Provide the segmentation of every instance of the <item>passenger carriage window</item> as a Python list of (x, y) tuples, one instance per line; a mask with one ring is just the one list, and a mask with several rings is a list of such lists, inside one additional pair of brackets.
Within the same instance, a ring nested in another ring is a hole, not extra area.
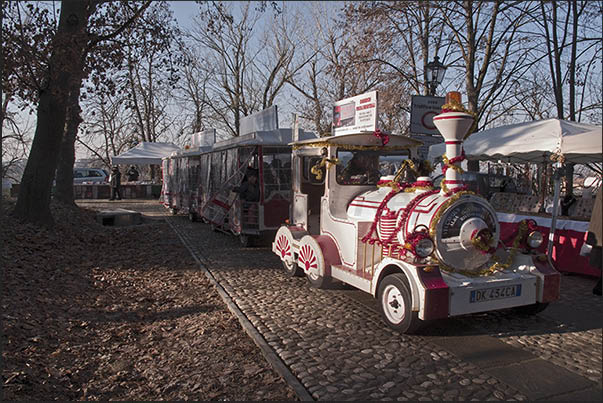
[(290, 154), (280, 153), (276, 154), (263, 154), (263, 176), (264, 184), (267, 194), (276, 191), (289, 191), (291, 188), (291, 169)]

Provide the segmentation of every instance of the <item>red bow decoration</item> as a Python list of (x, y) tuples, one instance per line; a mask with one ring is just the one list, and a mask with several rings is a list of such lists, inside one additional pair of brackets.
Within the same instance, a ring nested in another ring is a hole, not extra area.
[(384, 146), (388, 144), (389, 140), (389, 135), (381, 132), (380, 129), (376, 129), (374, 133), (373, 134), (381, 140), (382, 146)]

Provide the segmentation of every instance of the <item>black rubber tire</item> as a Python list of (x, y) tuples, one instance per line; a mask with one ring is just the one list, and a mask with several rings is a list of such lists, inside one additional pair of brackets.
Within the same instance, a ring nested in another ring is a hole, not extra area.
[[(401, 273), (395, 273), (386, 276), (379, 285), (377, 296), (381, 315), (385, 323), (391, 328), (401, 333), (410, 334), (414, 333), (420, 329), (423, 323), (418, 317), (418, 312), (412, 311), (412, 292), (405, 275)], [(399, 307), (403, 311), (398, 311)]]
[(291, 277), (302, 277), (304, 274), (303, 270), (294, 262), (291, 263), (291, 267), (289, 267), (285, 261), (282, 261), (282, 265), (286, 276)]
[(315, 279), (311, 278), (306, 272), (306, 276), (307, 280), (312, 287), (320, 289), (328, 289), (332, 287), (333, 282), (331, 278), (329, 277), (319, 276)]
[(255, 242), (255, 237), (252, 235), (241, 234), (237, 237), (239, 237), (239, 240), (242, 247), (249, 247), (254, 246)]
[(189, 215), (188, 216), (190, 221), (192, 222), (196, 222), (198, 221), (198, 217), (196, 213), (193, 211), (189, 211)]
[(537, 302), (537, 303), (529, 305), (521, 306), (513, 308), (513, 310), (517, 313), (521, 315), (534, 315), (539, 313), (543, 311), (547, 308), (549, 304), (547, 303), (543, 303)]

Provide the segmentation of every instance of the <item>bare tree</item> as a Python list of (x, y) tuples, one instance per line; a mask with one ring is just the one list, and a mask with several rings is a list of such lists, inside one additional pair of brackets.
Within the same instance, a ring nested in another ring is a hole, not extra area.
[[(73, 60), (75, 73), (74, 78), (67, 89), (68, 93), (65, 129), (61, 145), (56, 177), (56, 187), (55, 198), (65, 204), (75, 206), (73, 187), (73, 168), (75, 160), (75, 144), (80, 123), (82, 123), (80, 101), (80, 92), (86, 78), (90, 76), (97, 86), (96, 93), (103, 93), (107, 84), (111, 87), (112, 83), (104, 77), (109, 65), (121, 62), (122, 51), (114, 39), (118, 37), (142, 15), (151, 3), (147, 1), (139, 5), (138, 2), (115, 2), (107, 3), (99, 2), (100, 7), (96, 13), (92, 14), (88, 22), (87, 33), (87, 43), (78, 59)], [(107, 32), (105, 27), (108, 21), (111, 27)]]
[(206, 95), (204, 99), (208, 108), (205, 114), (208, 120), (207, 126), (213, 127), (232, 136), (238, 136), (241, 118), (273, 105), (283, 88), (289, 74), (299, 68), (292, 65), (294, 59), (295, 45), (287, 36), (286, 24), (281, 18), (281, 10), (273, 8), (274, 12), (271, 17), (265, 14), (266, 3), (262, 2), (259, 7), (252, 2), (243, 2), (235, 14), (232, 3), (205, 3), (201, 5), (199, 21), (187, 38), (187, 46), (201, 48), (206, 51), (201, 55), (202, 77), (207, 77), (204, 89)]
[(87, 112), (81, 128), (83, 133), (77, 139), (78, 143), (103, 162), (105, 167), (111, 167), (111, 156), (119, 154), (134, 146), (139, 140), (135, 135), (135, 125), (131, 116), (130, 110), (126, 108), (126, 96), (118, 93), (114, 95), (102, 94), (97, 97), (93, 97), (86, 101), (85, 108)]
[[(168, 109), (172, 101), (172, 91), (179, 79), (178, 68), (180, 57), (176, 47), (176, 38), (178, 31), (175, 26), (171, 11), (166, 3), (162, 2), (153, 4), (145, 15), (140, 19), (138, 24), (134, 24), (126, 30), (127, 34), (123, 43), (126, 62), (126, 72), (120, 81), (127, 90), (128, 106), (133, 113), (137, 135), (141, 141), (155, 142), (173, 122), (173, 117), (168, 114)], [(151, 31), (149, 26), (154, 27)]]
[[(61, 165), (65, 176), (72, 177), (74, 135), (61, 146), (66, 129), (71, 130), (79, 124), (76, 118), (73, 125), (66, 125), (68, 115), (73, 118), (79, 111), (78, 96), (82, 81), (87, 75), (85, 60), (91, 49), (100, 43), (117, 35), (147, 7), (150, 1), (136, 10), (129, 20), (108, 35), (99, 35), (89, 32), (90, 23), (99, 20), (91, 18), (101, 2), (97, 0), (78, 1), (64, 0), (61, 4), (58, 26), (55, 33), (52, 23), (48, 29), (43, 25), (41, 32), (35, 30), (39, 27), (32, 23), (33, 18), (12, 20), (9, 31), (15, 33), (8, 37), (5, 46), (13, 50), (13, 54), (20, 56), (20, 62), (12, 63), (11, 68), (7, 74), (3, 76), (3, 83), (12, 82), (19, 77), (27, 77), (23, 81), (32, 84), (26, 89), (32, 101), (38, 105), (37, 114), (37, 125), (14, 213), (17, 217), (37, 224), (52, 225), (53, 221), (49, 208), (51, 187), (60, 154), (67, 162)], [(61, 181), (65, 186), (61, 187), (68, 200), (69, 196), (68, 186), (71, 191), (72, 182)], [(48, 15), (45, 11), (31, 6), (30, 15)], [(68, 109), (73, 112), (68, 114)]]
[(204, 63), (203, 57), (198, 50), (183, 43), (180, 46), (180, 50), (183, 54), (182, 77), (178, 84), (178, 90), (175, 94), (176, 99), (181, 108), (185, 111), (186, 116), (185, 120), (184, 129), (189, 133), (197, 133), (207, 128), (210, 120), (210, 109), (209, 105), (211, 101), (208, 87), (211, 76), (211, 68)]
[(364, 63), (369, 54), (373, 55), (372, 41), (365, 42), (361, 33), (363, 26), (347, 21), (336, 21), (332, 15), (345, 16), (345, 10), (324, 2), (314, 8), (312, 17), (313, 29), (301, 42), (304, 50), (299, 53), (304, 62), (299, 69), (290, 75), (288, 82), (302, 98), (296, 105), (302, 119), (312, 122), (315, 130), (321, 135), (328, 135), (331, 131), (331, 107), (335, 101), (371, 90), (380, 89), (387, 83), (387, 73), (379, 63)]
[(95, 10), (97, 4), (87, 1), (64, 1), (62, 5), (57, 31), (53, 38), (47, 74), (43, 86), (39, 89), (38, 116), (35, 134), (28, 160), (24, 173), (14, 214), (22, 219), (39, 224), (51, 225), (53, 222), (49, 207), (52, 182), (58, 158), (66, 117), (68, 91), (67, 87), (77, 78), (79, 72), (73, 68), (72, 60), (79, 60), (86, 45), (86, 30), (88, 19)]
[(2, 102), (2, 134), (1, 138), (2, 146), (2, 179), (7, 178), (19, 183), (21, 179), (21, 165), (26, 159), (27, 153), (31, 143), (32, 124), (16, 112), (8, 110), (8, 97)]
[[(539, 26), (541, 31), (538, 36), (544, 39), (544, 48), (540, 54), (544, 57), (547, 63), (555, 99), (556, 114), (559, 119), (567, 119), (580, 122), (582, 113), (594, 110), (600, 111), (602, 106), (596, 95), (590, 93), (587, 83), (592, 74), (598, 74), (600, 78), (601, 70), (602, 50), (601, 19), (603, 10), (600, 3), (574, 0), (562, 1), (540, 2), (540, 12), (533, 22)], [(598, 94), (602, 91), (599, 85)]]

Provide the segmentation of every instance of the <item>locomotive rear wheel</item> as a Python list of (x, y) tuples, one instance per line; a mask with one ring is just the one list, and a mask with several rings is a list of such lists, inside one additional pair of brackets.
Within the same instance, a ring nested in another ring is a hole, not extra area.
[(285, 273), (288, 277), (302, 277), (304, 273), (302, 269), (298, 266), (296, 262), (291, 261), (290, 263), (287, 263), (287, 261), (283, 260), (282, 263)]
[(331, 277), (327, 277), (321, 276), (314, 271), (309, 271), (307, 272), (306, 273), (306, 277), (311, 286), (315, 288), (322, 289), (326, 289), (331, 287), (332, 283)]
[(379, 302), (379, 306), (382, 317), (389, 327), (399, 332), (408, 334), (416, 332), (421, 327), (422, 322), (418, 317), (418, 312), (412, 311), (412, 294), (406, 278), (402, 273), (395, 273), (385, 277), (379, 286), (377, 297)]

